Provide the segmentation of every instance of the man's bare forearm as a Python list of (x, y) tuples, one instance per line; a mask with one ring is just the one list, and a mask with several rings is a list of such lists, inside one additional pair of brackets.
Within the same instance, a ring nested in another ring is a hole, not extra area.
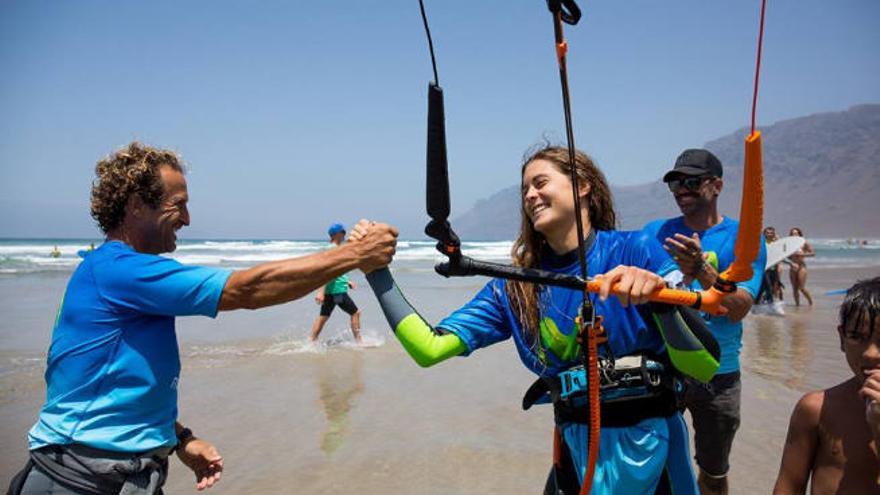
[(721, 304), (728, 309), (727, 318), (732, 322), (737, 322), (742, 320), (749, 312), (754, 302), (752, 295), (749, 292), (742, 288), (737, 288), (735, 293), (725, 296)]
[(358, 268), (361, 258), (356, 246), (352, 244), (346, 244), (334, 249), (306, 256), (264, 263), (248, 269), (234, 272), (228, 280), (224, 289), (219, 306), (220, 311), (239, 309), (256, 309), (292, 301), (308, 294), (324, 285), (333, 279), (347, 272)]

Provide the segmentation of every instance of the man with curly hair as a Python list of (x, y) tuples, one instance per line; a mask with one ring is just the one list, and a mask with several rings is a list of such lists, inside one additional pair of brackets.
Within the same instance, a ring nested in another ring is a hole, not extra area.
[(224, 463), (215, 446), (195, 436), (177, 420), (177, 389), (180, 367), (174, 317), (190, 315), (216, 316), (219, 311), (261, 308), (298, 299), (353, 268), (367, 272), (388, 265), (395, 251), (397, 230), (389, 225), (360, 221), (368, 236), (313, 255), (270, 262), (239, 271), (186, 265), (159, 255), (176, 250), (176, 231), (190, 223), (187, 186), (183, 167), (175, 153), (134, 142), (97, 163), (90, 211), (106, 235), (106, 242), (85, 257), (71, 277), (57, 316), (47, 360), (47, 399), (29, 436), (30, 461), (10, 486), (12, 493), (113, 493), (140, 494), (159, 493), (167, 475), (168, 457), (173, 451), (195, 474), (198, 490), (218, 482)]

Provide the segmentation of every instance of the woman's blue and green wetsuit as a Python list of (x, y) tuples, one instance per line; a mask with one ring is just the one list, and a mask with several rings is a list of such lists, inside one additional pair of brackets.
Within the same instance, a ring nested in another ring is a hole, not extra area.
[[(580, 291), (555, 287), (542, 287), (539, 291), (539, 310), (541, 342), (533, 342), (512, 310), (505, 288), (506, 280), (493, 279), (468, 303), (444, 319), (433, 330), (405, 300), (386, 269), (367, 276), (396, 335), (409, 354), (422, 366), (430, 366), (456, 355), (466, 356), (478, 349), (512, 337), (524, 365), (541, 377), (552, 377), (582, 363), (581, 351), (575, 340), (577, 329), (575, 322), (583, 297)], [(592, 493), (653, 494), (662, 476), (669, 481), (675, 494), (697, 494), (697, 489), (690, 462), (687, 428), (680, 414), (676, 412), (670, 416), (645, 418), (632, 426), (602, 428), (599, 458), (596, 467)], [(655, 325), (646, 324), (638, 309), (632, 306), (623, 307), (614, 296), (605, 301), (593, 300), (597, 315), (603, 315), (609, 345), (603, 347), (617, 357), (643, 353), (665, 356), (668, 345), (676, 350), (668, 354), (678, 371), (707, 381), (717, 367), (717, 356), (711, 356), (693, 335), (679, 329), (676, 335), (666, 335)], [(595, 238), (587, 253), (588, 272), (594, 274), (605, 273), (619, 265), (637, 266), (659, 273), (669, 268), (669, 257), (655, 240), (638, 232), (596, 231)], [(582, 479), (586, 469), (588, 425), (564, 422), (559, 426), (578, 480)], [(579, 269), (576, 251), (559, 257), (547, 249), (542, 255), (542, 268), (559, 273), (578, 274)]]

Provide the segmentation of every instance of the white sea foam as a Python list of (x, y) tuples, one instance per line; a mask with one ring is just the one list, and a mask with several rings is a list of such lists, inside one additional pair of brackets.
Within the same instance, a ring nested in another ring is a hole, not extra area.
[(326, 328), (317, 342), (312, 342), (306, 337), (299, 338), (287, 337), (273, 343), (260, 353), (267, 355), (280, 356), (298, 354), (316, 354), (320, 355), (337, 350), (362, 350), (380, 347), (386, 343), (386, 339), (381, 332), (370, 329), (361, 329), (361, 335), (363, 343), (359, 344), (355, 342), (349, 330), (340, 329), (335, 331)]

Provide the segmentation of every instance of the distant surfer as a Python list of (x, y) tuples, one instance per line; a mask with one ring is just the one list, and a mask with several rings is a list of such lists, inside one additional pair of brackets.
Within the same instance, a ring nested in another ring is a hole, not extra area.
[[(772, 266), (769, 266), (764, 272), (762, 283), (756, 300), (757, 304), (761, 304), (765, 305), (772, 304), (777, 301), (781, 302), (783, 299), (783, 284), (781, 283), (782, 269), (781, 263), (777, 263)], [(778, 240), (778, 235), (774, 227), (769, 226), (764, 229), (765, 244), (769, 244)]]
[[(706, 149), (688, 149), (680, 154), (671, 170), (662, 179), (668, 186), (683, 216), (666, 220), (657, 220), (646, 225), (645, 232), (657, 238), (677, 263), (684, 277), (684, 283), (695, 289), (707, 289), (713, 286), (717, 278), (733, 261), (739, 222), (719, 213), (717, 203), (723, 187), (723, 168), (719, 159)], [(726, 297), (722, 303), (728, 310), (728, 315), (708, 318), (708, 325), (721, 347), (721, 364), (709, 387), (689, 379), (684, 402), (692, 414), (697, 463), (700, 471), (698, 481), (701, 495), (728, 493), (729, 458), (735, 434), (740, 424), (740, 408), (741, 386), (739, 356), (742, 345), (743, 319), (750, 311), (762, 279), (766, 261), (766, 249), (762, 241), (760, 253), (753, 264), (752, 279), (737, 284), (736, 292)]]
[[(790, 268), (789, 275), (796, 307), (800, 305), (800, 292), (807, 298), (809, 305), (813, 305), (813, 301), (810, 293), (806, 288), (807, 274), (807, 268), (805, 262), (805, 258), (815, 256), (813, 248), (809, 243), (805, 243), (801, 249), (790, 256)], [(804, 237), (800, 228), (792, 227), (789, 233), (790, 236)]]
[(62, 254), (57, 245), (55, 245), (53, 249), (50, 253), (50, 256), (53, 258), (59, 258), (61, 255)]
[(849, 289), (839, 311), (838, 331), (841, 349), (854, 376), (829, 389), (807, 393), (799, 400), (792, 413), (778, 476), (773, 495), (805, 494), (809, 483), (812, 494), (880, 494), (880, 457), (877, 450), (880, 445), (880, 276), (857, 283)]
[[(315, 342), (336, 306), (340, 307), (343, 311), (350, 315), (351, 321), (351, 331), (357, 344), (362, 345), (363, 343), (360, 333), (360, 311), (354, 302), (348, 294), (349, 289), (355, 289), (355, 284), (349, 280), (348, 275), (344, 273), (332, 280), (319, 290), (315, 298), (316, 302), (321, 306), (318, 318), (314, 321), (309, 338), (310, 342)], [(328, 234), (330, 238), (331, 248), (336, 248), (343, 243), (346, 231), (341, 223), (334, 223), (328, 229)]]
[[(785, 287), (781, 280), (783, 276), (783, 269), (782, 264), (777, 264), (774, 277), (776, 279), (773, 283), (773, 295), (776, 300), (780, 302), (784, 300), (784, 289)], [(774, 241), (779, 239), (778, 234), (773, 227), (769, 227), (772, 231), (773, 239)], [(772, 241), (766, 238), (766, 244)]]
[[(199, 438), (178, 420), (178, 386), (181, 368), (175, 325), (176, 316), (199, 315), (214, 317), (221, 311), (262, 308), (299, 299), (343, 273), (355, 269), (369, 271), (388, 265), (395, 251), (397, 230), (385, 224), (370, 224), (364, 239), (313, 255), (266, 262), (242, 271), (187, 265), (160, 254), (172, 252), (177, 248), (177, 231), (190, 223), (187, 185), (181, 160), (175, 153), (134, 142), (97, 163), (91, 198), (91, 214), (106, 235), (106, 241), (80, 262), (70, 279), (55, 320), (45, 376), (48, 391), (37, 421), (28, 434), (29, 462), (10, 484), (12, 494), (83, 493), (159, 494), (168, 474), (169, 456), (173, 453), (195, 473), (196, 489), (204, 489), (219, 481), (224, 461), (213, 444)], [(269, 425), (264, 434), (274, 434)]]

